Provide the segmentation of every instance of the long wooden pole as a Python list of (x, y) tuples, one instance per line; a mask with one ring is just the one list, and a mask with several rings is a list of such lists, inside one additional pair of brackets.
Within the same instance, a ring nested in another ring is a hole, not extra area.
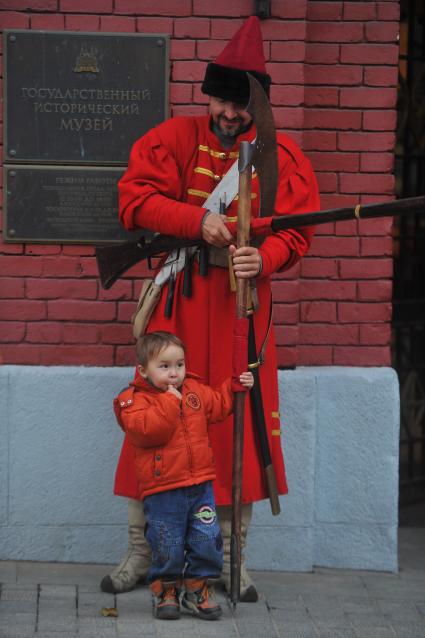
[[(234, 392), (234, 404), (233, 411), (234, 415), (233, 444), (232, 504), (231, 558), (231, 599), (234, 609), (240, 596), (241, 544), (241, 524), (242, 490), (244, 423), (246, 391)], [(238, 225), (237, 236), (237, 248), (249, 245), (251, 207), (251, 193), (252, 167), (250, 160), (252, 149), (249, 142), (241, 142), (239, 156)], [(236, 319), (247, 321), (247, 302), (248, 280), (237, 278), (236, 283)]]

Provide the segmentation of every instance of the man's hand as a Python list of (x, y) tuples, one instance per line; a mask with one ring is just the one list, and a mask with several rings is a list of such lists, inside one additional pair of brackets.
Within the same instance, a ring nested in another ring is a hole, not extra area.
[(201, 232), (203, 240), (212, 245), (218, 247), (224, 247), (229, 245), (233, 238), (224, 221), (226, 216), (211, 212), (212, 213), (207, 214), (203, 222)]
[(246, 372), (241, 373), (239, 377), (239, 380), (241, 384), (242, 385), (248, 389), (252, 388), (254, 384), (254, 378), (251, 372), (250, 371), (246, 371)]
[(229, 248), (230, 255), (232, 256), (234, 273), (237, 278), (247, 279), (256, 277), (261, 272), (262, 264), (261, 256), (257, 248), (252, 246), (248, 246), (237, 249), (235, 245), (230, 245)]

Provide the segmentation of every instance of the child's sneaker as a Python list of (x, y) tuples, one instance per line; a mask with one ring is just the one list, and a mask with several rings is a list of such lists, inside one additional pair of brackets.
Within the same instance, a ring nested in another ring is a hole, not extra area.
[(185, 592), (182, 598), (182, 606), (189, 610), (196, 616), (205, 620), (214, 620), (219, 618), (222, 614), (222, 610), (219, 604), (211, 599), (212, 590), (208, 586), (207, 580), (199, 579), (184, 579)]
[(164, 582), (160, 580), (155, 580), (150, 586), (152, 594), (153, 612), (154, 617), (160, 619), (169, 620), (180, 619), (180, 606), (179, 602), (180, 582)]

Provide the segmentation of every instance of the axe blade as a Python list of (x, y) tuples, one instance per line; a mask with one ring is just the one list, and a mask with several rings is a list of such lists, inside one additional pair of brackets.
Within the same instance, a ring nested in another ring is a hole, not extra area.
[(255, 77), (247, 73), (250, 85), (250, 99), (246, 109), (252, 117), (257, 130), (257, 134), (252, 161), (258, 176), (260, 187), (260, 216), (269, 216), (274, 215), (274, 209), (278, 180), (278, 169), (276, 135), (276, 130), (271, 107), (267, 96), (261, 85)]

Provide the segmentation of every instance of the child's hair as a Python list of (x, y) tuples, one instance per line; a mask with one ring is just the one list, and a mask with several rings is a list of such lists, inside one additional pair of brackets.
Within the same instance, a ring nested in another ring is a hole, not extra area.
[(152, 359), (158, 356), (158, 355), (162, 350), (170, 345), (175, 345), (182, 348), (185, 353), (185, 346), (181, 340), (177, 336), (165, 331), (158, 331), (146, 334), (145, 334), (138, 338), (136, 345), (136, 354), (139, 363), (145, 368)]

